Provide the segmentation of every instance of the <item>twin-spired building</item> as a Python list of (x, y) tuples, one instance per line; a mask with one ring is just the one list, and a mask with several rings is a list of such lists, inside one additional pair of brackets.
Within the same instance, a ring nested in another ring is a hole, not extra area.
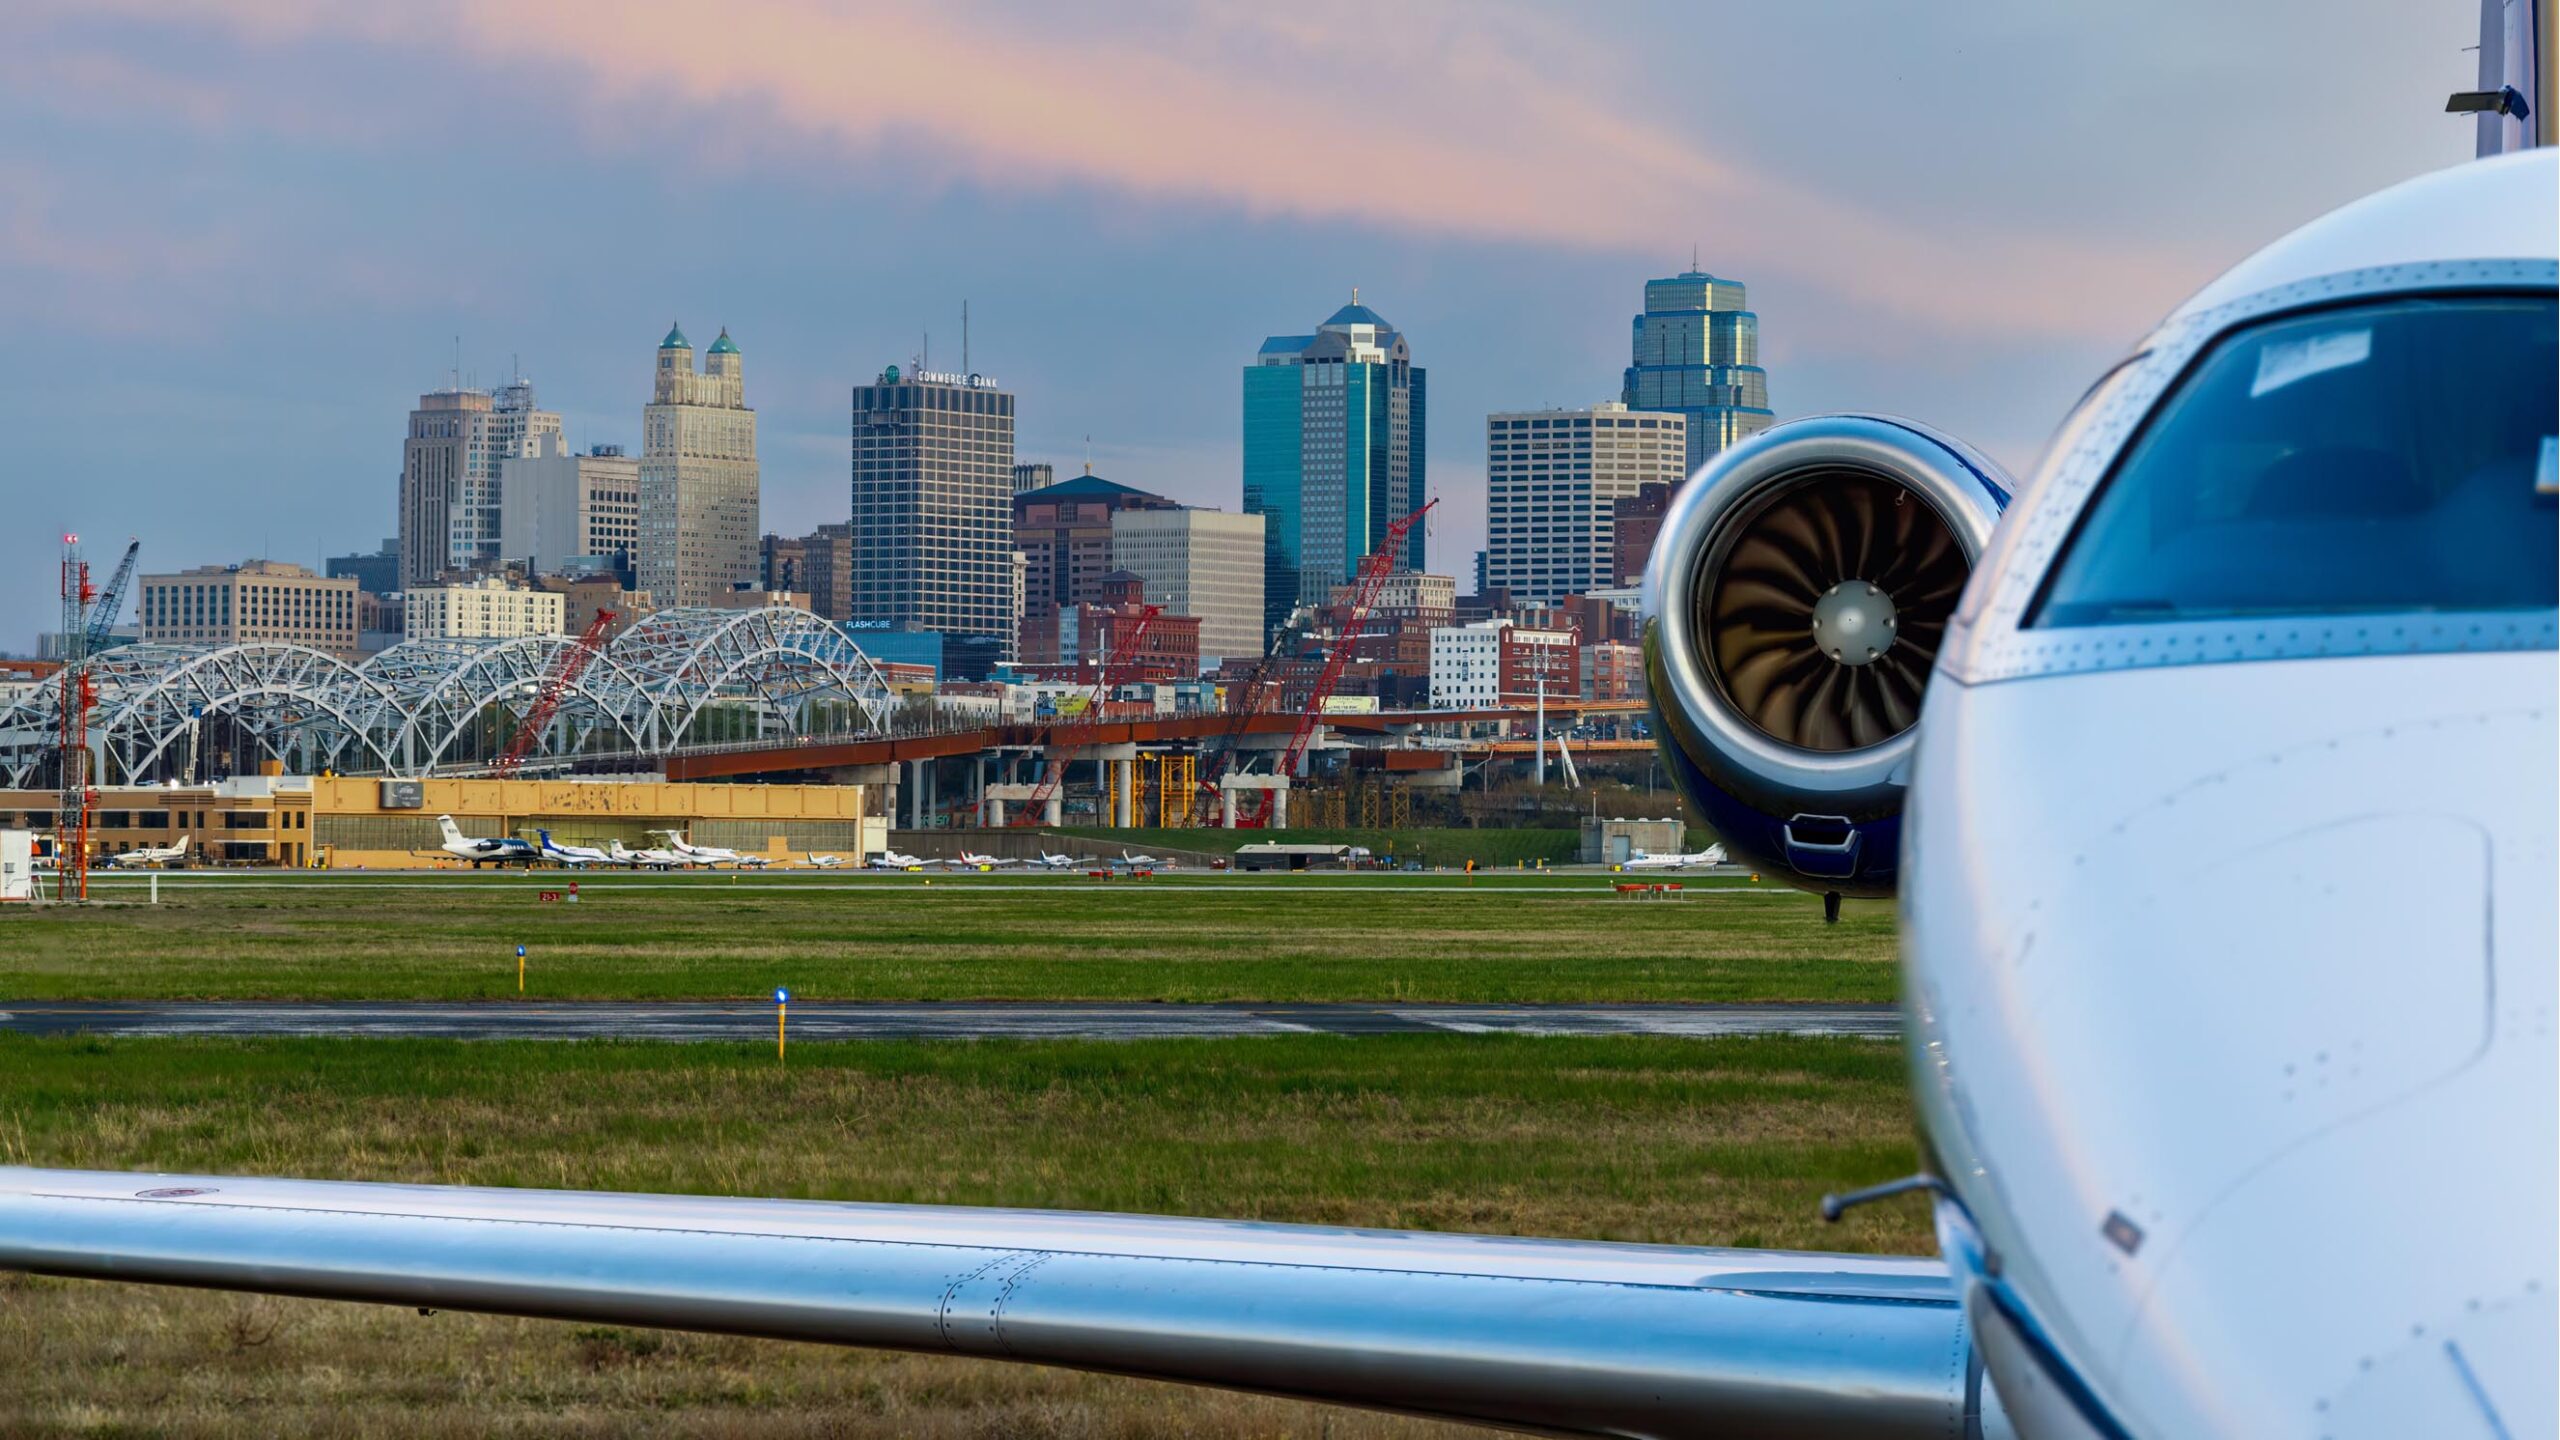
[[(1404, 338), (1376, 312), (1352, 299), (1310, 335), (1268, 337), (1243, 376), (1243, 509), (1265, 518), (1264, 624), (1277, 627), (1297, 603), (1321, 604), (1385, 538), (1389, 525), (1421, 506), (1425, 480), (1426, 384)], [(1419, 525), (1407, 534), (1395, 568), (1424, 569), (1424, 534)]]
[(703, 606), (735, 588), (760, 584), (760, 483), (754, 411), (743, 402), (743, 359), (724, 327), (696, 370), (693, 348), (678, 324), (670, 330), (658, 350), (653, 398), (643, 413), (643, 449), (638, 468), (640, 531), (636, 584), (662, 606)]

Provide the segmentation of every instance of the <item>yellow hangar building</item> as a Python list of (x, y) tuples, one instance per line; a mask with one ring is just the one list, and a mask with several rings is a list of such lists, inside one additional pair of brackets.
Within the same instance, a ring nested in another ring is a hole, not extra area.
[[(93, 814), (93, 857), (190, 840), (185, 864), (387, 869), (464, 864), (442, 853), (438, 817), (449, 814), (467, 835), (535, 837), (544, 828), (560, 843), (603, 848), (616, 839), (634, 851), (662, 843), (651, 831), (682, 831), (689, 842), (789, 861), (815, 850), (857, 857), (886, 848), (888, 817), (867, 814), (865, 785), (741, 785), (612, 780), (394, 779), (263, 774), (198, 785), (100, 788)], [(52, 791), (0, 790), (0, 827), (52, 831), (59, 797)]]

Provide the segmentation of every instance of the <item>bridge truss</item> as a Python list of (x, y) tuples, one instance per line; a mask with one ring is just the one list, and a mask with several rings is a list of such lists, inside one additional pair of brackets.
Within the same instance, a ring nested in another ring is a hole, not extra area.
[[(264, 643), (221, 646), (130, 645), (101, 653), (86, 662), (98, 696), (89, 731), (103, 783), (125, 784), (194, 778), (209, 721), (298, 774), (327, 770), (409, 777), (481, 768), (502, 754), (572, 637), (407, 640), (354, 665), (306, 646)], [(611, 640), (575, 675), (528, 754), (528, 764), (610, 754), (653, 757), (693, 745), (751, 740), (846, 738), (885, 733), (896, 701), (878, 669), (847, 631), (803, 610), (773, 607), (751, 610), (678, 607), (648, 615)], [(21, 789), (54, 771), (60, 685), (41, 685), (0, 699), (0, 782)]]

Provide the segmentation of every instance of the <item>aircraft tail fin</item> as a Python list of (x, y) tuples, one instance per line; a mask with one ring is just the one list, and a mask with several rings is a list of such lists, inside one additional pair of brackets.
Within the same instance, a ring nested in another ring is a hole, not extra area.
[(444, 842), (448, 844), (464, 843), (465, 838), (453, 818), (447, 814), (438, 816), (438, 821)]

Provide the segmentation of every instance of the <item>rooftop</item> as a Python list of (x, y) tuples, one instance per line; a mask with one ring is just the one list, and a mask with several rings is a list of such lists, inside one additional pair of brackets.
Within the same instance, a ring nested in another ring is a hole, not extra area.
[(1044, 501), (1117, 499), (1131, 497), (1160, 502), (1164, 497), (1094, 475), (1087, 474), (1023, 492), (1013, 497), (1016, 504)]
[(1384, 330), (1394, 330), (1393, 326), (1375, 311), (1355, 300), (1339, 309), (1324, 322), (1324, 328), (1339, 328), (1362, 325), (1372, 326)]

